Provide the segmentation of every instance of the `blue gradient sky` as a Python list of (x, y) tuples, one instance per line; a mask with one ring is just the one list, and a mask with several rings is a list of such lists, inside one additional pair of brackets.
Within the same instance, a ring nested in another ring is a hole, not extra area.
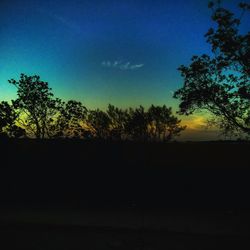
[[(56, 96), (66, 99), (74, 99), (81, 100), (89, 108), (99, 107), (104, 108), (110, 103), (123, 107), (141, 105), (148, 106), (152, 104), (165, 104), (177, 109), (178, 101), (172, 98), (173, 91), (182, 86), (182, 80), (177, 69), (181, 64), (187, 64), (193, 54), (209, 53), (209, 47), (205, 41), (204, 35), (211, 25), (210, 17), (211, 12), (207, 7), (208, 1), (192, 0), (154, 0), (132, 0), (99, 0), (67, 0), (36, 0), (1, 0), (0, 7), (0, 99), (7, 100), (15, 97), (15, 89), (6, 82), (9, 78), (18, 78), (20, 73), (33, 74), (39, 74), (44, 81), (48, 81)], [(224, 4), (235, 11), (238, 1), (227, 0)], [(201, 119), (199, 115), (183, 119), (189, 123)], [(248, 28), (250, 19), (243, 18), (243, 29)]]

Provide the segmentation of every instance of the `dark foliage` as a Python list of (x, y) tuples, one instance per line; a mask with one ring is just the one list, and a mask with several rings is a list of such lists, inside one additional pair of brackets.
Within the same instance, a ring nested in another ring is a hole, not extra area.
[(109, 127), (111, 123), (111, 120), (110, 120), (108, 115), (105, 112), (98, 109), (94, 110), (89, 111), (87, 123), (89, 125), (92, 132), (93, 137), (95, 137), (99, 139), (107, 139), (109, 136), (109, 131), (110, 131)]
[(178, 120), (177, 117), (173, 116), (172, 113), (172, 109), (167, 107), (164, 104), (162, 107), (158, 106), (151, 105), (151, 106), (148, 111), (148, 117), (150, 125), (151, 131), (150, 130), (150, 135), (152, 139), (160, 141), (161, 140), (168, 141), (172, 139), (177, 135), (179, 135), (180, 132), (185, 129), (185, 126), (180, 126), (180, 124), (181, 120)]
[(6, 137), (6, 136), (10, 137), (14, 137), (16, 138), (25, 136), (25, 130), (16, 125), (16, 120), (18, 116), (18, 115), (13, 106), (4, 101), (3, 100), (0, 104), (0, 136), (2, 137)]
[(47, 82), (41, 81), (39, 76), (29, 76), (22, 74), (19, 81), (12, 79), (8, 82), (12, 84), (17, 87), (17, 100), (12, 101), (14, 109), (18, 115), (17, 118), (17, 123), (20, 127), (25, 129), (27, 135), (41, 139), (47, 137), (51, 137), (51, 133), (50, 129), (59, 111), (59, 107), (61, 106), (61, 100), (54, 98), (50, 88), (49, 87)]
[(149, 125), (148, 115), (147, 113), (141, 105), (139, 108), (132, 109), (131, 107), (129, 110), (129, 116), (126, 125), (125, 129), (127, 133), (131, 138), (131, 139), (146, 140), (147, 140), (149, 136), (148, 131), (148, 123)]
[(87, 108), (83, 106), (81, 102), (71, 100), (67, 102), (62, 104), (60, 109), (60, 113), (56, 119), (56, 122), (53, 129), (55, 138), (60, 137), (65, 138), (82, 138), (84, 137), (86, 133), (86, 129), (84, 127), (83, 123), (85, 122), (87, 114)]
[(236, 18), (234, 14), (228, 10), (223, 8), (218, 4), (210, 2), (209, 7), (213, 9), (212, 19), (216, 24), (215, 28), (210, 28), (205, 35), (207, 42), (211, 45), (213, 56), (204, 54), (200, 56), (193, 56), (189, 66), (180, 65), (179, 69), (184, 80), (184, 86), (175, 92), (174, 97), (181, 100), (179, 113), (188, 115), (197, 110), (207, 110), (214, 115), (213, 123), (219, 126), (225, 134), (243, 134), (250, 135), (250, 33), (241, 34), (240, 29), (241, 18), (246, 11), (250, 10), (250, 5), (242, 3), (238, 6), (242, 9), (242, 14), (240, 18)]
[(39, 76), (29, 76), (22, 74), (18, 81), (12, 79), (8, 81), (17, 88), (17, 99), (12, 101), (11, 105), (6, 102), (0, 103), (0, 134), (11, 137), (20, 137), (25, 135), (32, 138), (44, 139), (45, 138), (72, 138), (91, 139), (134, 140), (143, 141), (148, 140), (161, 141), (159, 140), (169, 141), (179, 134), (185, 127), (181, 126), (180, 121), (172, 113), (172, 109), (165, 106), (151, 106), (147, 111), (141, 106), (138, 108), (131, 108), (124, 110), (109, 104), (107, 112), (99, 109), (93, 110), (89, 110), (80, 102), (73, 100), (65, 102), (58, 98), (55, 98), (47, 82), (41, 81)]
[(123, 110), (114, 106), (110, 104), (109, 105), (107, 110), (107, 114), (110, 120), (110, 138), (117, 140), (126, 139), (126, 135), (125, 131), (127, 126), (127, 122), (129, 118), (129, 115), (127, 110)]

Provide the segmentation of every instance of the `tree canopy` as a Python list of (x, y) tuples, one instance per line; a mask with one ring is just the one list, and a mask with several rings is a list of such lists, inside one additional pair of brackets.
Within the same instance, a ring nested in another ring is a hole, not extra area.
[(213, 116), (212, 121), (227, 135), (250, 135), (250, 32), (242, 33), (240, 27), (242, 19), (246, 13), (250, 10), (250, 5), (244, 3), (238, 4), (242, 12), (239, 18), (235, 17), (235, 14), (228, 10), (221, 7), (219, 3), (210, 2), (208, 7), (212, 9), (212, 20), (215, 24), (215, 28), (210, 28), (205, 35), (207, 41), (211, 46), (211, 55), (204, 54), (200, 56), (193, 56), (190, 64), (186, 66), (182, 65), (178, 68), (184, 80), (184, 85), (174, 93), (174, 97), (180, 99), (179, 113), (187, 115), (191, 114), (197, 110), (208, 110)]
[(26, 137), (42, 139), (47, 138), (70, 138), (93, 139), (130, 140), (144, 141), (148, 140), (161, 141), (170, 141), (182, 131), (186, 128), (180, 125), (180, 120), (172, 114), (172, 109), (165, 106), (156, 106), (152, 105), (148, 110), (141, 106), (137, 108), (121, 109), (110, 104), (106, 111), (98, 109), (92, 110), (87, 109), (81, 102), (73, 100), (65, 101), (55, 97), (47, 82), (42, 81), (38, 75), (28, 76), (22, 73), (19, 80), (12, 79), (8, 82), (17, 88), (17, 99), (12, 100), (11, 104), (4, 102), (0, 102), (0, 134), (5, 136), (14, 137)]
[(9, 80), (9, 83), (13, 84), (17, 89), (17, 99), (12, 102), (17, 114), (17, 121), (20, 126), (25, 129), (27, 135), (33, 136), (40, 139), (48, 137), (51, 137), (51, 133), (50, 128), (52, 123), (53, 123), (57, 113), (58, 113), (61, 102), (61, 99), (55, 98), (50, 87), (49, 89), (48, 83), (41, 81), (39, 76), (35, 75), (33, 76), (29, 76), (21, 74), (19, 82), (13, 79)]

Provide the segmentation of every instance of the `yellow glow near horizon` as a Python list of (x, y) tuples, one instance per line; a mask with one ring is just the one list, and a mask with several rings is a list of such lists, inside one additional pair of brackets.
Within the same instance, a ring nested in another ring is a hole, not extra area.
[(199, 130), (208, 128), (207, 127), (207, 121), (208, 117), (203, 115), (191, 115), (193, 116), (183, 118), (182, 120), (182, 124), (187, 126), (188, 129), (192, 129), (197, 130), (197, 129)]

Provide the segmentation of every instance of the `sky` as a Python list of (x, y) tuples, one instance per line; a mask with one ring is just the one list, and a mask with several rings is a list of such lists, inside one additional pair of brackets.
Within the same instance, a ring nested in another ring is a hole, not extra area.
[[(208, 1), (190, 0), (71, 0), (0, 0), (0, 100), (9, 100), (15, 98), (16, 90), (6, 80), (13, 78), (18, 79), (21, 72), (32, 76), (36, 74), (40, 75), (42, 80), (48, 81), (55, 95), (65, 100), (73, 99), (81, 101), (89, 108), (97, 108), (105, 109), (109, 103), (123, 108), (141, 105), (147, 107), (152, 104), (172, 106), (175, 112), (178, 108), (178, 100), (173, 99), (173, 92), (182, 86), (183, 81), (177, 69), (181, 64), (188, 65), (192, 56), (210, 52), (210, 48), (203, 37), (212, 24), (210, 19), (211, 11), (207, 7)], [(183, 138), (211, 138), (218, 135), (215, 131), (205, 131), (202, 135), (206, 122), (206, 117), (202, 114), (198, 113), (188, 117), (180, 117), (188, 127)], [(235, 11), (239, 1), (225, 0), (224, 5)], [(243, 28), (249, 26), (246, 18), (243, 22)]]

